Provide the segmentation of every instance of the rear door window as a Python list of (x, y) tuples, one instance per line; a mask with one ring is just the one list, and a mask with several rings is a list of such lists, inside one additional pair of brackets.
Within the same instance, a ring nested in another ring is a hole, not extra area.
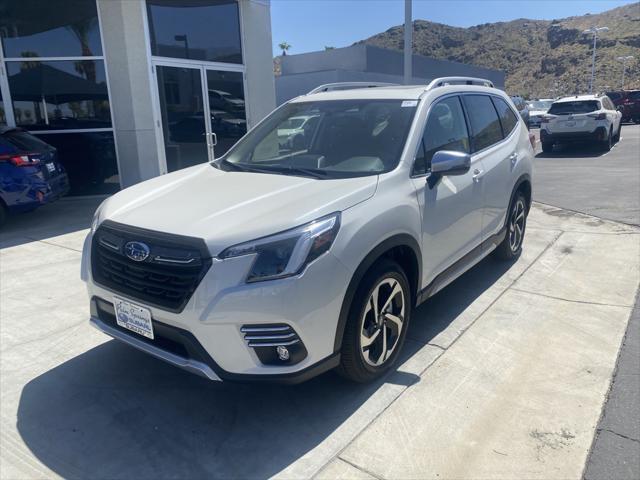
[(550, 108), (548, 113), (555, 115), (582, 114), (596, 111), (600, 109), (600, 102), (593, 100), (584, 100), (582, 101), (567, 101), (554, 103)]
[(472, 136), (472, 144), (474, 152), (484, 149), (502, 140), (503, 137), (501, 124), (497, 113), (489, 96), (485, 95), (464, 95), (464, 101), (465, 107), (469, 119)]
[(470, 149), (470, 142), (464, 115), (459, 97), (453, 95), (434, 104), (430, 111), (414, 166), (413, 175), (421, 175), (430, 170), (432, 157), (438, 151), (445, 150), (469, 153)]
[(513, 111), (504, 100), (496, 97), (492, 97), (492, 100), (496, 109), (498, 113), (503, 132), (504, 137), (507, 137), (514, 129), (518, 123), (518, 119), (516, 115)]

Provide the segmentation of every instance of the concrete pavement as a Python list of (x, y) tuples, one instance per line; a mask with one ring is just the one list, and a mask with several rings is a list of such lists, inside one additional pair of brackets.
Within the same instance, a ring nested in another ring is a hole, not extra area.
[(402, 365), (380, 382), (367, 386), (350, 384), (331, 373), (295, 387), (211, 383), (162, 363), (111, 340), (89, 327), (87, 298), (78, 276), (82, 230), (73, 230), (79, 219), (48, 234), (44, 224), (36, 232), (20, 228), (3, 235), (0, 256), (0, 399), (0, 477), (5, 478), (79, 477), (106, 478), (262, 478), (274, 476), (284, 478), (579, 478), (582, 474), (640, 279), (640, 229), (537, 204), (530, 215), (523, 258), (511, 265), (485, 260), (418, 309), (411, 324)]

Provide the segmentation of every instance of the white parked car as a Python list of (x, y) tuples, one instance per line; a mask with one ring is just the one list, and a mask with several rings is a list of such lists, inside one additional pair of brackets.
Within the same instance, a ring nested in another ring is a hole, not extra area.
[(540, 127), (542, 118), (547, 112), (550, 107), (553, 103), (555, 99), (541, 99), (528, 102), (529, 112), (529, 125), (532, 127)]
[(554, 102), (542, 119), (540, 137), (543, 152), (552, 152), (554, 145), (588, 141), (597, 142), (603, 151), (611, 150), (613, 143), (620, 139), (621, 123), (622, 114), (615, 107), (612, 101), (605, 95), (584, 95), (563, 98)]
[[(124, 190), (106, 200), (97, 210), (83, 250), (82, 276), (88, 288), (92, 324), (105, 333), (172, 364), (217, 380), (266, 380), (296, 383), (335, 367), (348, 378), (361, 382), (373, 380), (392, 367), (399, 356), (414, 308), (492, 252), (509, 261), (520, 256), (531, 199), (532, 149), (527, 129), (507, 95), (485, 80), (454, 77), (436, 80), (428, 86), (359, 88), (355, 85), (325, 86), (282, 105), (255, 127), (220, 159), (149, 180)], [(318, 122), (290, 150), (278, 137), (277, 131), (292, 118), (317, 115)]]

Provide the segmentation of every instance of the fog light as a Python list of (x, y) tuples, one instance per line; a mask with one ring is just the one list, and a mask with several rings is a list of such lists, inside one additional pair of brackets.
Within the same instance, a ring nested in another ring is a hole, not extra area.
[(277, 355), (278, 353), (278, 358), (283, 361), (287, 361), (290, 357), (290, 354), (288, 349), (284, 346), (278, 346), (276, 349)]

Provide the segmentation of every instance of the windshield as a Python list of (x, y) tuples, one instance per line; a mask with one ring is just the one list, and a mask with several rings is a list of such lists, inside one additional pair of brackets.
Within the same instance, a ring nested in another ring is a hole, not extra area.
[(548, 110), (553, 103), (553, 101), (533, 101), (529, 103), (529, 108), (535, 110)]
[(594, 100), (589, 100), (587, 101), (571, 101), (554, 103), (549, 110), (548, 113), (557, 115), (570, 114), (581, 114), (588, 113), (599, 110), (600, 108), (599, 102)]
[[(222, 159), (214, 163), (216, 167), (224, 169), (309, 176), (317, 178), (340, 178), (378, 174), (392, 170), (397, 166), (417, 107), (417, 101), (389, 100), (335, 100), (329, 101), (290, 103), (278, 109), (230, 150)], [(298, 128), (292, 128), (301, 118), (307, 120)]]

